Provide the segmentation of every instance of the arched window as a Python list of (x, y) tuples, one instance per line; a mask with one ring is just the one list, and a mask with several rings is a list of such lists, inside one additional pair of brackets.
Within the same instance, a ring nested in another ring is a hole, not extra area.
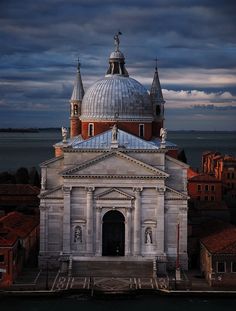
[(88, 128), (88, 136), (94, 136), (94, 124), (93, 123), (89, 123)]
[(156, 108), (156, 114), (157, 116), (160, 115), (161, 110), (159, 105), (157, 105)]
[(82, 230), (81, 226), (76, 226), (74, 230), (74, 243), (82, 243)]
[(76, 103), (74, 106), (74, 115), (77, 116), (78, 114), (78, 105)]
[(142, 139), (144, 136), (144, 124), (139, 124), (139, 135)]

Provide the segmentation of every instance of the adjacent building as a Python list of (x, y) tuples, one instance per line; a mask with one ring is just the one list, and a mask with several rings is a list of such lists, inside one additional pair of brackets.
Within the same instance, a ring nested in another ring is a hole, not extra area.
[(236, 227), (228, 224), (221, 224), (221, 228), (219, 228), (215, 233), (214, 231), (210, 234), (201, 239), (200, 252), (200, 264), (201, 270), (209, 284), (209, 285), (217, 287), (234, 287), (235, 289), (236, 283)]
[(26, 215), (16, 212), (11, 212), (5, 216), (0, 218), (0, 287), (6, 287), (11, 285), (21, 271), (24, 264), (28, 262), (30, 259), (35, 260), (38, 252), (39, 228), (39, 219), (37, 215)]

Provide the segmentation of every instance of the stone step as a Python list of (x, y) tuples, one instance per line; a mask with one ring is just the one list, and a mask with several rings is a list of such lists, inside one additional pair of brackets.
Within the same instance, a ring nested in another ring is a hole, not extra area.
[(72, 268), (72, 274), (80, 276), (92, 276), (113, 277), (153, 277), (153, 264), (152, 260), (142, 261), (112, 261), (73, 261)]

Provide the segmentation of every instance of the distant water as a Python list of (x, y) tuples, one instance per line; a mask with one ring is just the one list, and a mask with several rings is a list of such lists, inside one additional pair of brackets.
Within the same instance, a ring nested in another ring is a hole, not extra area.
[(56, 298), (52, 299), (40, 298), (28, 299), (23, 297), (19, 298), (15, 298), (3, 299), (0, 303), (1, 311), (26, 311), (24, 310), (33, 311), (61, 311), (65, 310), (76, 311), (111, 311), (109, 310), (118, 311), (125, 311), (136, 310), (134, 311), (153, 310), (178, 311), (180, 310), (203, 311), (215, 310), (213, 311), (231, 311), (235, 310), (236, 300), (235, 298), (223, 299), (217, 299), (179, 297), (153, 297), (155, 296), (148, 297), (138, 297), (132, 300), (118, 300), (114, 299), (106, 300), (96, 300), (80, 301), (75, 298)]
[[(38, 166), (40, 163), (53, 157), (54, 153), (53, 144), (61, 140), (61, 134), (59, 130), (49, 131), (42, 130), (37, 133), (0, 133), (0, 171), (9, 170), (14, 170), (22, 166), (27, 167)], [(168, 140), (177, 144), (180, 148), (184, 148), (188, 162), (194, 168), (200, 167), (201, 163), (201, 153), (207, 150), (217, 151), (236, 156), (236, 132), (211, 132), (185, 131), (171, 132), (168, 132)]]

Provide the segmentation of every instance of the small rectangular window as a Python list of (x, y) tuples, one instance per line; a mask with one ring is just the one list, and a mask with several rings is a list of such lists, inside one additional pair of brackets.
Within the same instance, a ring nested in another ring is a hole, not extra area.
[(231, 272), (236, 273), (236, 262), (231, 262)]
[(209, 186), (207, 185), (205, 185), (205, 191), (209, 191)]
[(215, 191), (215, 186), (213, 185), (211, 185), (211, 191)]
[(217, 272), (220, 273), (224, 273), (225, 271), (225, 262), (217, 262)]
[(211, 196), (211, 201), (215, 201), (215, 197), (213, 196)]
[(0, 272), (0, 280), (4, 279), (3, 278), (3, 274), (4, 273)]
[(200, 191), (201, 191), (201, 185), (197, 185), (197, 190)]
[(0, 262), (4, 262), (4, 255), (2, 254), (0, 254)]
[(89, 123), (88, 128), (88, 136), (91, 136), (89, 137), (94, 136), (94, 124), (93, 123)]
[(139, 135), (142, 139), (144, 136), (144, 124), (139, 124)]
[(205, 196), (204, 199), (206, 201), (208, 201), (208, 196)]

